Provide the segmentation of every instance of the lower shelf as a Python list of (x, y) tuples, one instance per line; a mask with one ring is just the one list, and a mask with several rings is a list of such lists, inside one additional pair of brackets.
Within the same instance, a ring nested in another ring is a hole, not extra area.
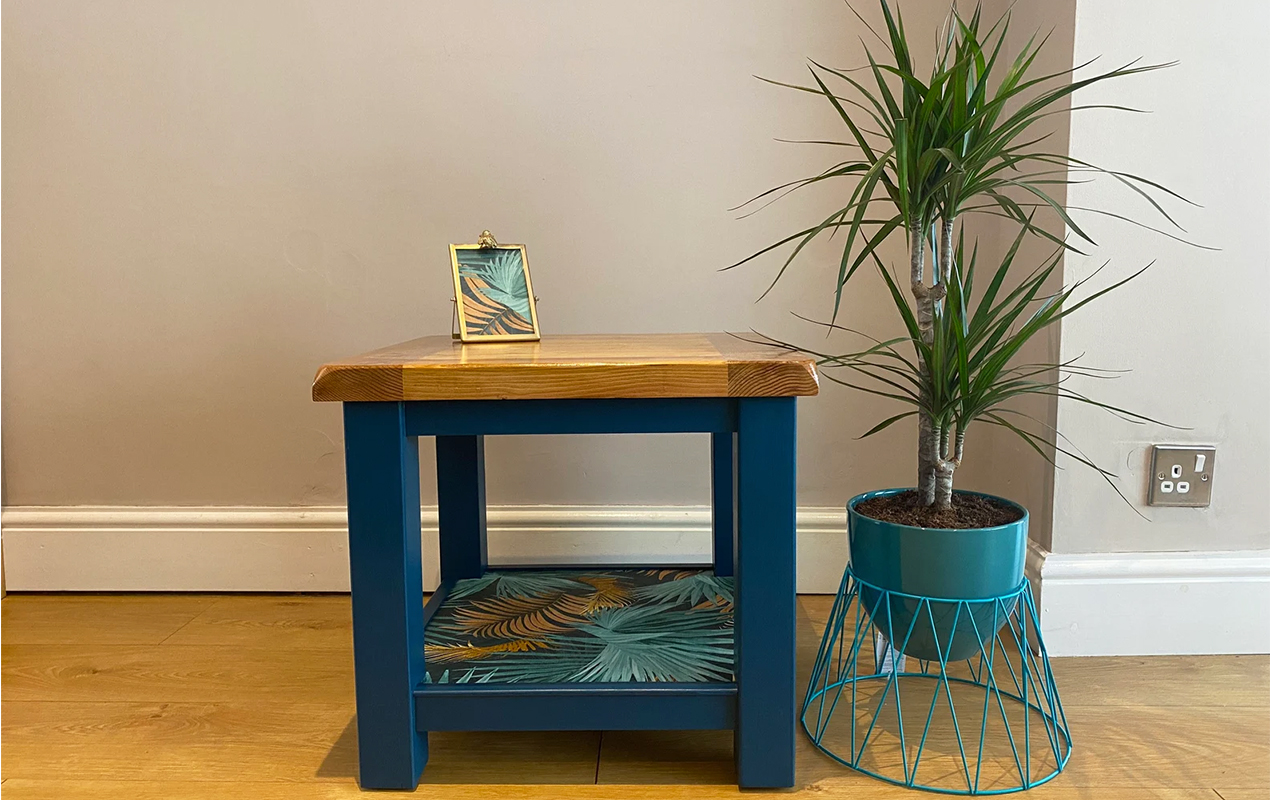
[(642, 569), (526, 570), (491, 570), (481, 577), (457, 581), (431, 606), (425, 633), (426, 685), (621, 683), (729, 683), (733, 681), (733, 581), (699, 569)]
[(708, 570), (675, 568), (607, 569), (506, 569), (443, 585), (425, 610), (425, 679), (414, 691), (419, 730), (552, 730), (727, 729), (735, 726), (736, 693), (733, 638), (733, 582)]

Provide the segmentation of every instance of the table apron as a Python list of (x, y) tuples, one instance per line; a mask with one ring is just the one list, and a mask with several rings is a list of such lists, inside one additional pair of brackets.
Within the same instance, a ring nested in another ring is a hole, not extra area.
[(434, 401), (403, 401), (406, 433), (413, 436), (459, 435), (594, 434), (639, 433), (729, 433), (737, 431), (737, 398), (663, 398), (619, 399), (598, 398), (592, 399)]

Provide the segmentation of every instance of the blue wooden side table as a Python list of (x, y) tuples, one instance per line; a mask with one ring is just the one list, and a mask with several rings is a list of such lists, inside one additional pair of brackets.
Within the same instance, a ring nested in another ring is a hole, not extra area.
[[(360, 784), (364, 788), (414, 789), (428, 758), (427, 731), (734, 729), (738, 782), (742, 787), (787, 788), (794, 784), (795, 690), (795, 397), (817, 394), (817, 377), (810, 359), (720, 334), (543, 337), (541, 342), (463, 345), (447, 337), (421, 338), (322, 367), (313, 385), (313, 399), (344, 403)], [(596, 568), (574, 575), (548, 566), (507, 574), (487, 569), (483, 436), (515, 434), (690, 433), (712, 434), (713, 571)], [(436, 436), (441, 587), (423, 604), (417, 436)], [(490, 618), (501, 606), (526, 612), (516, 619)], [(640, 665), (622, 657), (636, 640), (643, 649)]]

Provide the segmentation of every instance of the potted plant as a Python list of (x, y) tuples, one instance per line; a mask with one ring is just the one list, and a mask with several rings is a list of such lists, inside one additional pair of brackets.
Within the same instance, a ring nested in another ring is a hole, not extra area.
[[(841, 146), (851, 156), (820, 173), (768, 191), (753, 200), (835, 179), (853, 182), (846, 204), (823, 219), (732, 266), (795, 242), (773, 285), (809, 243), (825, 232), (843, 238), (830, 328), (866, 338), (864, 349), (840, 355), (767, 340), (817, 357), (826, 379), (907, 405), (863, 434), (869, 437), (910, 418), (918, 429), (916, 486), (861, 494), (848, 502), (851, 569), (864, 583), (894, 592), (938, 598), (979, 599), (1008, 594), (1024, 580), (1028, 511), (1007, 499), (953, 489), (972, 424), (981, 423), (1008, 429), (1046, 460), (1060, 452), (1113, 478), (1073, 447), (1046, 435), (1043, 424), (1010, 407), (1020, 396), (1042, 394), (1094, 405), (1138, 422), (1149, 418), (1096, 401), (1066, 386), (1066, 376), (1104, 374), (1076, 363), (1020, 363), (1020, 350), (1036, 334), (1141, 274), (1143, 269), (1090, 293), (1081, 281), (1055, 290), (1064, 251), (1094, 244), (1051, 193), (1078, 173), (1120, 181), (1144, 198), (1171, 224), (1158, 198), (1175, 193), (1137, 176), (1106, 170), (1044, 148), (1043, 119), (1070, 110), (1062, 102), (1081, 87), (1169, 66), (1133, 64), (1073, 79), (1078, 69), (1037, 75), (1036, 56), (1044, 42), (1032, 37), (1011, 61), (1003, 56), (1010, 13), (988, 27), (978, 6), (967, 19), (952, 9), (928, 73), (919, 75), (900, 16), (881, 0), (883, 58), (866, 51), (867, 66), (849, 72), (810, 62), (811, 85), (778, 84), (824, 97), (846, 125), (845, 141), (816, 143)], [(862, 266), (877, 272), (904, 326), (905, 335), (882, 341), (836, 323), (844, 289)], [(970, 605), (975, 619), (916, 620), (904, 651), (921, 659), (959, 659), (978, 648), (977, 638), (994, 634), (992, 602)], [(1011, 246), (995, 264), (985, 265), (963, 223), (970, 214), (997, 214), (1019, 227)], [(904, 235), (908, 248), (907, 285), (883, 263), (878, 250), (890, 236)], [(910, 630), (916, 604), (892, 595), (891, 622), (896, 632)], [(1049, 241), (1054, 252), (1038, 265), (1023, 264), (1022, 245), (1031, 237)], [(1071, 240), (1046, 230), (1036, 217), (1041, 209), (1049, 209), (1070, 230)], [(878, 592), (863, 592), (864, 607), (875, 610)]]

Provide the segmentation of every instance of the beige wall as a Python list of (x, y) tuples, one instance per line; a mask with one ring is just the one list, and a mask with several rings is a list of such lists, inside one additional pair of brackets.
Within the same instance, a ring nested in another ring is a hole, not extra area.
[[(958, 485), (974, 487), (1019, 501), (1032, 511), (1029, 520), (1029, 536), (1046, 549), (1050, 548), (1054, 475), (1052, 463), (1039, 456), (1026, 442), (1008, 430), (980, 423), (973, 428), (964, 467), (959, 471)], [(1014, 60), (1037, 31), (1049, 37), (1035, 54), (1034, 75), (1058, 73), (1071, 67), (1075, 0), (1049, 0), (1045, 3), (1020, 3), (1009, 0), (995, 0), (984, 5), (984, 17), (991, 24), (1008, 11), (1010, 18), (1002, 59)], [(968, 228), (978, 234), (983, 258), (1000, 259), (1019, 231), (1017, 225), (998, 216), (969, 215)], [(1015, 399), (1009, 407), (1034, 418), (1026, 427), (1052, 441), (1057, 402), (1054, 397), (1034, 396)], [(1045, 328), (1021, 349), (1016, 363), (1057, 364), (1060, 342), (1060, 325)], [(1031, 138), (1049, 135), (1034, 149), (1054, 153), (1066, 153), (1068, 145), (1068, 115), (1056, 114), (1040, 121), (1031, 131)], [(1021, 246), (1015, 265), (1021, 268), (1014, 277), (1018, 281), (1053, 254), (1054, 245), (1040, 237), (1031, 237)], [(1062, 218), (1048, 209), (1039, 209), (1033, 222), (1060, 236), (1063, 230)], [(1062, 286), (1062, 271), (1056, 271), (1045, 290), (1055, 292)], [(1050, 194), (1061, 204), (1066, 197), (1065, 186), (1049, 186)], [(1060, 101), (1054, 108), (1070, 109), (1070, 100)], [(1034, 197), (1018, 196), (1020, 202), (1036, 201)]]
[[(450, 327), (447, 245), (489, 228), (504, 240), (528, 242), (546, 333), (749, 329), (816, 343), (819, 337), (787, 312), (825, 316), (833, 248), (817, 247), (762, 304), (753, 302), (773, 275), (775, 261), (721, 275), (718, 269), (833, 208), (834, 191), (797, 195), (744, 222), (726, 210), (761, 190), (832, 164), (826, 149), (780, 144), (773, 137), (822, 138), (841, 131), (825, 103), (759, 83), (752, 74), (798, 81), (808, 54), (842, 66), (859, 61), (860, 25), (838, 0), (601, 2), (62, 2), (10, 0), (3, 9), (4, 466), (9, 504), (312, 505), (341, 503), (343, 476), (339, 408), (308, 402), (309, 381), (322, 360)], [(708, 491), (704, 437), (502, 441), (490, 442), (491, 502), (701, 503)], [(890, 411), (888, 404), (831, 386), (801, 406), (800, 503), (837, 506), (859, 490), (911, 483), (912, 431), (897, 428), (862, 443), (852, 439)], [(865, 276), (843, 312), (852, 325), (883, 333), (898, 330), (879, 281)], [(910, 30), (934, 29), (942, 2), (905, 3)], [(966, 487), (993, 480), (992, 469), (967, 470)], [(425, 503), (433, 490), (429, 445), (424, 445)]]
[[(759, 84), (751, 74), (798, 80), (807, 54), (843, 65), (856, 62), (862, 28), (839, 2), (372, 3), (10, 2), (4, 4), (3, 253), (4, 487), (8, 504), (317, 505), (342, 501), (339, 410), (307, 401), (308, 381), (322, 360), (450, 326), (446, 245), (489, 227), (504, 239), (528, 241), (547, 332), (750, 329), (816, 342), (786, 311), (826, 315), (833, 251), (822, 246), (757, 306), (776, 262), (723, 274), (716, 270), (832, 207), (832, 190), (795, 196), (743, 222), (726, 209), (775, 183), (822, 168), (833, 154), (771, 141), (840, 132), (825, 104)], [(1121, 226), (1090, 223), (1117, 271), (1160, 259), (1139, 284), (1064, 326), (1062, 352), (1135, 372), (1101, 388), (1109, 399), (1194, 429), (1185, 433), (1132, 425), (1069, 404), (1058, 414), (1060, 428), (1092, 456), (1121, 468), (1123, 490), (1140, 504), (1147, 445), (1164, 440), (1219, 444), (1215, 505), (1209, 511), (1143, 509), (1145, 524), (1093, 474), (1072, 465), (1058, 472), (1053, 545), (1058, 552), (1267, 547), (1267, 322), (1254, 289), (1264, 270), (1265, 170), (1229, 143), (1254, 140), (1270, 119), (1224, 76), (1265, 47), (1266, 12), (1246, 2), (1215, 18), (1191, 0), (1172, 0), (1169, 14), (1148, 3), (1074, 0), (1056, 5), (1015, 4), (1016, 32), (1054, 26), (1049, 59), (1077, 58), (1184, 60), (1181, 68), (1125, 82), (1100, 99), (1130, 100), (1156, 111), (1144, 117), (1077, 116), (1072, 154), (1156, 176), (1206, 206), (1182, 214), (1194, 238), (1223, 248), (1208, 254)], [(706, 452), (702, 437), (491, 441), (492, 502), (700, 503), (707, 497)], [(860, 490), (911, 481), (912, 432), (898, 427), (864, 443), (853, 440), (890, 406), (833, 386), (801, 406), (800, 503), (835, 506)], [(1009, 437), (977, 431), (959, 483), (1021, 498), (1035, 510), (1049, 506), (1050, 470)], [(844, 317), (869, 330), (896, 330), (880, 286), (867, 276), (849, 300)], [(935, 25), (943, 3), (905, 3), (910, 31)], [(1073, 205), (1122, 203), (1107, 184), (1074, 189)], [(1086, 274), (1089, 263), (1068, 259), (1068, 278)], [(425, 497), (431, 494), (430, 449), (425, 443)], [(1058, 348), (1057, 337), (1037, 344), (1042, 355)]]
[[(1100, 64), (1111, 67), (1141, 56), (1147, 62), (1181, 61), (1179, 66), (1087, 93), (1082, 102), (1124, 103), (1153, 110), (1148, 116), (1088, 112), (1075, 118), (1071, 133), (1072, 156), (1154, 178), (1204, 206), (1180, 210), (1178, 218), (1193, 240), (1221, 248), (1219, 252), (1199, 250), (1120, 224), (1089, 218), (1090, 230), (1103, 246), (1095, 259), (1067, 258), (1068, 281), (1083, 277), (1109, 257), (1109, 277), (1122, 276), (1154, 260), (1157, 264), (1133, 285), (1064, 323), (1062, 349), (1064, 359), (1083, 353), (1094, 366), (1133, 369), (1130, 375), (1098, 385), (1102, 398), (1191, 430), (1175, 431), (1155, 425), (1134, 425), (1070, 403), (1059, 408), (1059, 429), (1095, 458), (1118, 469), (1127, 495), (1146, 519), (1140, 518), (1089, 471), (1073, 467), (1057, 473), (1053, 550), (1065, 553), (1168, 550), (1232, 550), (1270, 547), (1270, 403), (1270, 316), (1265, 311), (1266, 231), (1270, 224), (1270, 167), (1261, 152), (1270, 124), (1270, 104), (1248, 88), (1259, 79), (1270, 43), (1270, 6), (1249, 0), (1214, 5), (1196, 0), (1077, 0), (1075, 64), (1101, 54)], [(1202, 442), (1217, 445), (1213, 502), (1209, 509), (1148, 508), (1144, 506), (1150, 443)], [(1131, 208), (1143, 216), (1144, 204), (1107, 182), (1073, 187), (1068, 197), (1072, 206)]]

